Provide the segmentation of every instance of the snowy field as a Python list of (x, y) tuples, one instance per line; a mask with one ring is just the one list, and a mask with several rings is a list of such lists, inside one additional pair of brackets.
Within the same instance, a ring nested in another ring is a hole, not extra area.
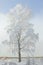
[(32, 58), (30, 59), (22, 59), (22, 62), (19, 63), (17, 59), (13, 59), (11, 60), (12, 59), (6, 60), (0, 60), (0, 65), (43, 65), (43, 58), (33, 58), (35, 59)]

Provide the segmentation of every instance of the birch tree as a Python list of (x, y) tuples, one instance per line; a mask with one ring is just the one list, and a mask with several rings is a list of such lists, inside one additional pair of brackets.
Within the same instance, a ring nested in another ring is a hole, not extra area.
[[(35, 43), (37, 42), (38, 39), (38, 34), (36, 34), (34, 33), (33, 24), (29, 23), (29, 20), (31, 15), (30, 9), (28, 9), (28, 8), (24, 7), (22, 5), (16, 5), (14, 8), (9, 11), (9, 13), (7, 15), (8, 16), (8, 22), (10, 22), (10, 24), (8, 25), (8, 27), (7, 27), (7, 32), (9, 34), (9, 41), (7, 43), (8, 45), (12, 47), (12, 51), (14, 53), (16, 49), (16, 52), (18, 52), (19, 62), (21, 62), (21, 53), (22, 51), (28, 51), (29, 53), (32, 53), (30, 51), (34, 52)], [(13, 46), (13, 47), (12, 47)]]

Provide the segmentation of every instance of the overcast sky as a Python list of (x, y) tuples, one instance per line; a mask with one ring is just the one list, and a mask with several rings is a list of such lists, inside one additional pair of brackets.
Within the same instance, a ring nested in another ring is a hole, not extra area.
[[(30, 20), (31, 23), (34, 24), (34, 29), (36, 33), (39, 33), (39, 42), (38, 43), (36, 43), (36, 51), (35, 51), (35, 54), (36, 56), (43, 56), (43, 0), (0, 0), (0, 41), (5, 40), (5, 37), (7, 38), (6, 36), (7, 36), (6, 31), (4, 31), (4, 29), (7, 23), (6, 21), (7, 21), (7, 19), (6, 16), (5, 16), (9, 11), (11, 8), (15, 7), (17, 4), (21, 4), (21, 5), (25, 6), (31, 9), (32, 12), (32, 18)], [(7, 46), (5, 47), (3, 46), (3, 44), (1, 44), (1, 42), (0, 42), (0, 51), (1, 53), (0, 53), (0, 56), (5, 55), (6, 56), (6, 54), (9, 55), (9, 53), (7, 54), (8, 50), (9, 50), (9, 47)], [(6, 51), (6, 49), (8, 48), (8, 50)], [(5, 52), (6, 51), (6, 53)], [(6, 48), (6, 49), (5, 49)]]

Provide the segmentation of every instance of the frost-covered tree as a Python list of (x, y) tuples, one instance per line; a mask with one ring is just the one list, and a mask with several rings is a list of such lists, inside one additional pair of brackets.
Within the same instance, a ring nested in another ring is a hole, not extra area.
[[(5, 42), (10, 45), (12, 49), (13, 54), (14, 53), (16, 49), (16, 53), (18, 51), (19, 62), (21, 62), (21, 53), (23, 53), (23, 51), (28, 51), (30, 54), (31, 52), (30, 51), (34, 52), (34, 48), (35, 44), (38, 39), (38, 34), (36, 34), (34, 33), (33, 24), (29, 23), (29, 21), (31, 14), (29, 9), (25, 7), (22, 7), (22, 5), (17, 5), (17, 6), (10, 10), (8, 14), (7, 13), (8, 18), (8, 22), (10, 22), (10, 23), (7, 28), (8, 28), (7, 32), (9, 35), (9, 41)], [(26, 52), (26, 53), (27, 53), (28, 52)]]

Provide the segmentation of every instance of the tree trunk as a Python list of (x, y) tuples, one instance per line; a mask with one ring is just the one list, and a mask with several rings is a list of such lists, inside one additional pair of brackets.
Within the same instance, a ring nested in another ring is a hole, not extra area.
[(19, 35), (18, 40), (18, 50), (19, 62), (21, 62), (21, 50), (20, 46), (21, 46), (20, 42), (21, 34), (21, 29), (19, 34), (18, 32), (18, 37)]
[(18, 42), (18, 52), (19, 62), (21, 62), (21, 50), (19, 40)]
[(19, 48), (19, 61), (20, 63), (21, 61), (21, 53), (20, 52), (21, 52)]

